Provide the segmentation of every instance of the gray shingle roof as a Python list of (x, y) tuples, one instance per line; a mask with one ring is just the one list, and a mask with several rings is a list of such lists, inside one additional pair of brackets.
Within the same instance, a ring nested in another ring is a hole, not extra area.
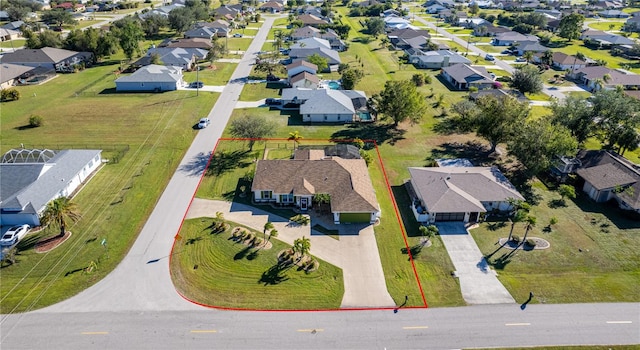
[(470, 66), (466, 64), (455, 64), (448, 67), (443, 68), (444, 73), (445, 72), (455, 80), (459, 82), (476, 82), (484, 80), (488, 82), (494, 81), (488, 72), (485, 67), (479, 66)]
[(35, 213), (40, 210), (51, 200), (56, 197), (89, 162), (102, 152), (100, 150), (62, 150), (46, 163), (0, 163), (0, 192), (2, 196), (0, 206), (2, 210), (20, 211), (28, 213)]
[(598, 165), (593, 167), (578, 169), (577, 172), (582, 178), (598, 190), (609, 189), (634, 183), (639, 180), (630, 174), (626, 173), (620, 166), (612, 163), (604, 163), (606, 164)]
[(18, 65), (14, 64), (6, 63), (2, 63), (0, 66), (0, 83), (3, 83), (12, 79), (14, 79), (31, 70), (35, 68), (34, 67)]
[(4, 54), (0, 59), (1, 63), (40, 63), (44, 62), (49, 63), (58, 63), (79, 54), (79, 52), (55, 48), (49, 47), (38, 49), (25, 49), (17, 50), (14, 52)]
[(336, 156), (330, 159), (314, 160), (259, 160), (256, 166), (256, 172), (252, 187), (252, 191), (270, 190), (277, 194), (311, 195), (317, 193), (328, 193), (331, 198), (331, 212), (378, 212), (378, 203), (365, 162), (361, 159), (343, 159)]
[(509, 198), (524, 199), (508, 180), (494, 167), (435, 167), (425, 168), (409, 167), (414, 189), (418, 192), (429, 212), (482, 212), (486, 211), (481, 202), (505, 201)]
[(337, 64), (341, 63), (340, 57), (337, 51), (329, 49), (323, 48), (298, 48), (296, 49), (291, 49), (288, 55), (292, 58), (298, 58), (305, 59), (315, 54), (319, 55), (319, 56), (327, 58), (329, 64)]
[(139, 69), (129, 76), (123, 76), (115, 80), (118, 82), (180, 82), (182, 79), (182, 71), (180, 67), (173, 67), (157, 65), (149, 65)]

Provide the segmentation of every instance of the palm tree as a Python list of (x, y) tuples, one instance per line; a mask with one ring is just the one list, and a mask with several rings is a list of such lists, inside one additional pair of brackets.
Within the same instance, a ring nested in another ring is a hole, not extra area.
[(511, 224), (510, 232), (508, 237), (507, 242), (510, 242), (512, 238), (513, 231), (516, 223), (524, 221), (526, 217), (527, 213), (526, 211), (522, 209), (518, 209), (511, 219), (510, 218)]
[(545, 51), (542, 56), (542, 62), (547, 65), (551, 65), (552, 64), (553, 54), (551, 51)]
[(40, 220), (43, 225), (51, 224), (56, 225), (60, 228), (60, 236), (64, 236), (66, 229), (66, 225), (68, 220), (75, 222), (79, 220), (81, 216), (77, 210), (77, 205), (70, 201), (69, 197), (60, 197), (53, 200), (47, 204), (45, 211), (44, 211)]
[(313, 201), (315, 201), (319, 206), (321, 210), (320, 210), (322, 213), (322, 208), (323, 204), (328, 204), (330, 201), (330, 195), (325, 193), (315, 193), (313, 197)]
[(530, 63), (534, 56), (532, 51), (527, 51), (523, 53), (523, 59), (524, 57), (528, 65)]
[(288, 140), (292, 140), (294, 143), (294, 150), (295, 150), (298, 144), (303, 137), (301, 136), (297, 130), (295, 131), (291, 132), (290, 131)]
[(282, 30), (279, 30), (274, 33), (274, 38), (273, 47), (275, 48), (276, 52), (276, 57), (280, 55), (280, 50), (284, 44), (284, 34)]
[(266, 241), (266, 231), (268, 230), (272, 230), (274, 229), (274, 225), (269, 221), (265, 223), (263, 229), (263, 236)]
[(537, 218), (534, 216), (529, 215), (529, 216), (526, 217), (524, 221), (525, 223), (525, 233), (521, 244), (525, 244), (523, 243), (526, 242), (527, 236), (530, 230), (534, 228), (536, 224)]
[(294, 253), (298, 253), (299, 255), (298, 261), (302, 259), (310, 250), (311, 244), (309, 239), (303, 236), (302, 238), (297, 238), (299, 239), (294, 240), (293, 249)]
[(276, 229), (272, 229), (270, 232), (269, 239), (268, 237), (267, 242), (268, 240), (269, 242), (272, 237), (278, 237), (278, 233), (279, 234), (277, 230)]
[(426, 226), (420, 226), (419, 231), (420, 229), (421, 236), (428, 238), (424, 242), (425, 244), (430, 241), (431, 238), (435, 235), (439, 233), (439, 232), (438, 228), (434, 225), (430, 225)]

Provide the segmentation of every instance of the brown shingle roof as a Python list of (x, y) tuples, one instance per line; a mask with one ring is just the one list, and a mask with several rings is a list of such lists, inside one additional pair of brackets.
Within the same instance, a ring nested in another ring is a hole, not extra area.
[(262, 191), (269, 190), (276, 194), (308, 195), (318, 193), (326, 193), (331, 196), (331, 212), (373, 212), (378, 211), (378, 204), (364, 159), (344, 159), (336, 157), (317, 160), (258, 160), (256, 167), (256, 171), (251, 191)]
[(634, 183), (639, 180), (624, 171), (621, 167), (611, 163), (608, 163), (587, 168), (578, 169), (577, 172), (582, 178), (598, 190), (613, 188), (619, 186), (623, 186)]

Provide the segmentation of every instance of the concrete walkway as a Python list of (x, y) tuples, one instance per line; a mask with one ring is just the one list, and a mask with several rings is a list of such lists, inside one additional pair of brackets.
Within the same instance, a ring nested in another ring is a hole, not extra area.
[(312, 224), (305, 226), (293, 224), (287, 219), (247, 205), (222, 201), (195, 198), (185, 218), (214, 217), (217, 211), (224, 213), (225, 219), (243, 224), (259, 231), (263, 230), (264, 224), (268, 221), (272, 222), (279, 234), (277, 239), (286, 243), (292, 245), (294, 240), (303, 236), (309, 237), (311, 244), (311, 254), (341, 268), (343, 272), (344, 286), (345, 291), (341, 305), (342, 308), (371, 307), (392, 307), (396, 305), (387, 290), (383, 271), (372, 225), (337, 225), (322, 223), (329, 229), (339, 229), (341, 239), (337, 240), (311, 229)]
[(462, 295), (465, 300), (468, 304), (492, 304), (515, 303), (515, 300), (497, 278), (495, 273), (488, 265), (473, 238), (468, 232), (462, 223), (452, 222), (444, 222), (436, 224), (440, 232), (440, 236), (456, 269), (456, 273), (459, 279)]

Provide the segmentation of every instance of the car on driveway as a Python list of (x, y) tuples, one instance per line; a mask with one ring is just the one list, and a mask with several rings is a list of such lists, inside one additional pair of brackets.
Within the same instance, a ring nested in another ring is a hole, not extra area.
[(197, 123), (197, 128), (199, 129), (203, 129), (207, 127), (210, 123), (210, 119), (208, 118), (201, 118), (198, 124)]
[(204, 85), (203, 82), (199, 81), (195, 81), (197, 82), (193, 82), (188, 86), (191, 88), (203, 88)]
[(490, 54), (486, 54), (485, 59), (489, 61), (494, 61), (495, 59), (495, 57), (494, 56)]
[(519, 57), (514, 61), (519, 62), (526, 62), (526, 58), (522, 57)]
[(0, 239), (0, 245), (5, 246), (12, 246), (16, 244), (27, 234), (31, 227), (27, 224), (22, 225), (14, 226), (9, 229)]

